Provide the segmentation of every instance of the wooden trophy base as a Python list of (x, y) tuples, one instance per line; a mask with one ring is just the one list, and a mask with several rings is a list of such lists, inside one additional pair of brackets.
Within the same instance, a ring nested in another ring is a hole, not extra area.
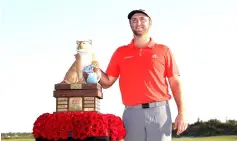
[(56, 99), (56, 112), (61, 112), (88, 111), (95, 111), (99, 112), (100, 110), (100, 99), (103, 99), (102, 88), (99, 84), (95, 83), (96, 84), (55, 84), (55, 89), (53, 93), (53, 95)]

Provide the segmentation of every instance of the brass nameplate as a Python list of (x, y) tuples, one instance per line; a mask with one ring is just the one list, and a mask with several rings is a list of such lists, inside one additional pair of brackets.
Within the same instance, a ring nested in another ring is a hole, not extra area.
[(94, 104), (94, 101), (84, 101), (84, 104)]
[(69, 111), (78, 111), (82, 110), (82, 97), (71, 97), (69, 100)]
[(94, 97), (84, 97), (84, 100), (94, 100), (96, 98)]
[(64, 112), (68, 110), (66, 109), (57, 109), (57, 111), (62, 112)]
[(94, 108), (84, 108), (84, 111), (94, 111)]
[(63, 109), (67, 108), (67, 105), (57, 105), (57, 107), (61, 109), (62, 107)]
[(97, 98), (95, 101), (95, 103), (100, 103), (100, 100)]
[(57, 98), (58, 101), (67, 101), (69, 99), (67, 98)]
[(85, 104), (84, 107), (89, 108), (95, 107), (95, 105), (93, 104)]
[(70, 84), (70, 89), (81, 89), (82, 88), (82, 84)]
[(67, 104), (68, 102), (68, 98), (57, 98), (57, 104)]
[(58, 104), (67, 104), (67, 101), (58, 101), (57, 105)]
[(95, 101), (95, 105), (98, 106), (100, 105), (100, 100), (97, 98)]

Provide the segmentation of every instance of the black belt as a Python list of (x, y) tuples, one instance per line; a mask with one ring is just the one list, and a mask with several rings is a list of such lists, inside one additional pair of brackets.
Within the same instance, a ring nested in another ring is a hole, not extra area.
[(136, 108), (140, 108), (144, 109), (154, 107), (160, 106), (168, 104), (168, 101), (160, 101), (162, 102), (157, 102), (145, 103), (133, 106), (124, 106), (128, 108), (130, 107), (133, 108), (131, 107)]
[(145, 104), (141, 104), (143, 109), (147, 108), (151, 108), (150, 107), (149, 103), (143, 103)]

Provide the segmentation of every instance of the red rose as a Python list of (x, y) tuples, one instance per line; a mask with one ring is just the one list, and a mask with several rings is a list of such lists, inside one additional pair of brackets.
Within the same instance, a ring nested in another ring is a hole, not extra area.
[(83, 115), (82, 113), (77, 115), (78, 116), (73, 119), (73, 124), (74, 130), (72, 134), (73, 138), (78, 138), (82, 140), (86, 138), (86, 137), (99, 136), (106, 136), (107, 134), (107, 124), (105, 120), (103, 119), (103, 115), (95, 112), (83, 112)]
[(77, 139), (83, 140), (88, 137), (103, 137), (108, 136), (113, 140), (117, 140), (124, 139), (126, 132), (123, 122), (120, 117), (110, 114), (105, 114), (94, 112), (64, 112), (60, 113), (56, 113), (52, 114), (46, 113), (39, 116), (36, 120), (34, 124), (33, 130), (33, 134), (36, 139), (38, 138), (42, 138), (46, 139), (51, 140), (67, 139), (70, 133), (72, 138)]
[(108, 123), (108, 127), (109, 135), (111, 140), (120, 140), (125, 138), (126, 132), (124, 124), (121, 118), (112, 114), (107, 114), (103, 116), (107, 119)]
[(46, 136), (43, 131), (45, 126), (45, 122), (48, 118), (50, 115), (49, 113), (45, 113), (41, 115), (36, 119), (35, 123), (34, 121), (33, 132), (34, 138), (45, 138)]

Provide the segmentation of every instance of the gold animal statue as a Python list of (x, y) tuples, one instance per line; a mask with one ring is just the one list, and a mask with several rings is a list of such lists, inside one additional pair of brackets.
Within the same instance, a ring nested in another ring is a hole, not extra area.
[(93, 65), (97, 68), (99, 68), (98, 62), (95, 60), (94, 53), (92, 50), (92, 40), (81, 41), (77, 40), (76, 42), (77, 46), (76, 50), (77, 52), (76, 56), (75, 54), (76, 59), (67, 72), (65, 76), (63, 81), (61, 83), (73, 84), (77, 83), (78, 84), (82, 84), (86, 83), (83, 78), (83, 68), (84, 68), (89, 65)]

